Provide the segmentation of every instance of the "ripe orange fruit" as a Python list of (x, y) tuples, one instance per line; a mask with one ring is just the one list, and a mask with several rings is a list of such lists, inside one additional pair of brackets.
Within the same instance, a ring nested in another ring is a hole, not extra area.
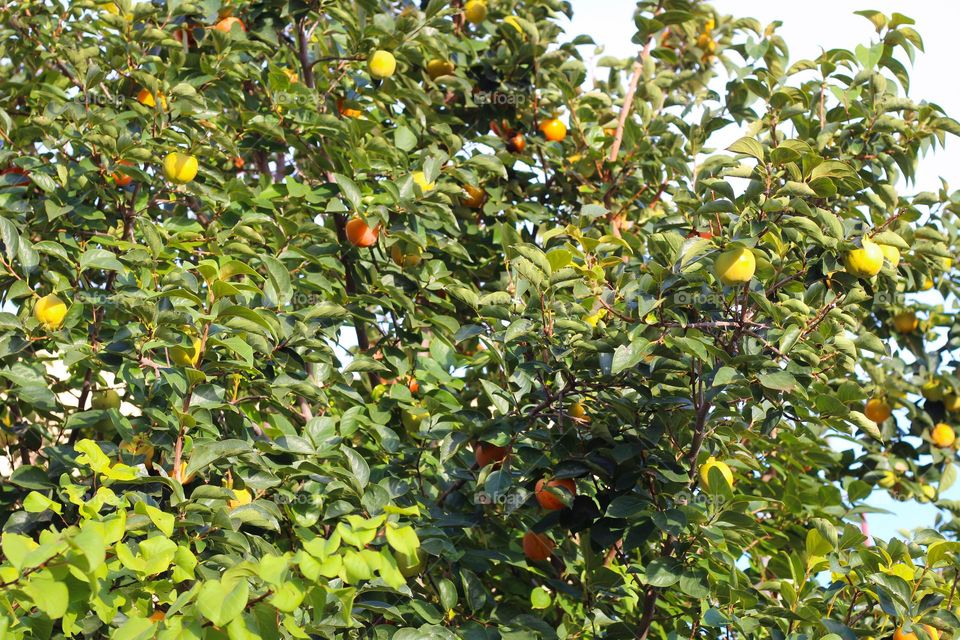
[[(133, 177), (118, 169), (111, 174), (111, 177), (116, 185), (117, 186), (122, 188), (128, 186), (133, 181)], [(131, 162), (124, 160), (119, 160), (116, 165), (132, 166)]]
[[(918, 634), (905, 632), (901, 626), (895, 632), (893, 638), (895, 640), (919, 640)], [(940, 637), (940, 631), (929, 625), (922, 625), (928, 634), (930, 638), (936, 639)], [(921, 625), (913, 625), (917, 627)]]
[(576, 486), (573, 480), (569, 478), (555, 479), (548, 481), (542, 478), (536, 482), (535, 491), (535, 497), (542, 508), (549, 510), (558, 510), (566, 507), (561, 498), (548, 490), (548, 487), (561, 487), (569, 492), (572, 496), (576, 496)]
[(956, 438), (955, 430), (949, 425), (941, 422), (935, 425), (931, 432), (931, 439), (936, 446), (943, 448), (948, 448), (954, 445)]
[(235, 156), (233, 159), (233, 163), (234, 167), (238, 170), (242, 170), (245, 165), (245, 160), (239, 156)]
[(519, 154), (524, 152), (526, 145), (525, 138), (522, 133), (514, 133), (507, 141), (507, 149), (513, 153)]
[(540, 129), (548, 141), (555, 141), (559, 142), (565, 139), (567, 132), (567, 127), (563, 122), (556, 118), (552, 118), (541, 122)]
[(346, 233), (348, 241), (355, 246), (360, 247), (369, 247), (374, 245), (377, 241), (379, 230), (379, 225), (372, 230), (361, 217), (354, 217), (346, 223)]
[(419, 392), (420, 386), (417, 380), (411, 377), (407, 385), (410, 392), (415, 394)]
[(226, 33), (229, 33), (235, 25), (238, 25), (241, 31), (245, 32), (246, 30), (244, 23), (238, 17), (228, 16), (216, 23), (213, 28), (218, 31)]
[(340, 115), (344, 117), (357, 118), (361, 117), (362, 113), (360, 110), (355, 109), (345, 106), (343, 98), (337, 99), (337, 108)]
[(464, 195), (461, 199), (462, 204), (468, 208), (477, 209), (481, 208), (485, 202), (486, 198), (486, 192), (481, 187), (477, 187), (469, 184), (464, 184), (463, 187)]
[[(157, 107), (157, 101), (152, 93), (144, 87), (137, 93), (137, 101), (148, 107)], [(160, 106), (162, 110), (166, 110), (167, 106), (167, 103), (164, 95), (158, 92), (156, 95), (159, 100)]]
[(891, 414), (891, 407), (886, 401), (880, 398), (872, 398), (865, 404), (864, 413), (867, 418), (876, 423), (879, 424), (887, 420)]
[(161, 610), (157, 609), (149, 616), (149, 620), (156, 622), (162, 622), (165, 618), (165, 612)]
[(506, 458), (510, 451), (509, 447), (502, 447), (491, 444), (487, 442), (479, 442), (475, 448), (475, 459), (479, 469), (491, 464), (500, 464)]
[(186, 44), (187, 47), (193, 47), (196, 43), (196, 39), (194, 36), (192, 27), (187, 26), (183, 28), (175, 30), (173, 34), (173, 38), (182, 44)]
[(528, 560), (537, 561), (543, 561), (549, 558), (557, 545), (545, 534), (538, 534), (532, 531), (528, 531), (523, 535), (522, 544), (524, 554)]

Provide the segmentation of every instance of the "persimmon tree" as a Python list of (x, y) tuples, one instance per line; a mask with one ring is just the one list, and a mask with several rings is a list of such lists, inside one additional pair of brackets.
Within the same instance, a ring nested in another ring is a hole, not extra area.
[[(914, 172), (960, 126), (935, 105), (910, 96), (908, 65), (924, 46), (908, 17), (864, 11), (877, 37), (795, 61), (776, 29), (687, 0), (639, 1), (635, 59), (600, 58), (599, 81), (580, 55), (591, 39), (562, 32), (563, 0), (114, 2), (24, 0), (0, 5), (0, 397), (2, 401), (0, 638), (734, 638), (948, 638), (958, 629), (958, 504), (939, 497), (956, 480), (959, 326), (946, 302), (957, 295), (958, 197), (948, 189), (916, 193)], [(908, 539), (872, 540), (861, 526), (873, 491), (938, 504), (940, 518)], [(726, 149), (715, 142), (738, 126), (745, 135)]]

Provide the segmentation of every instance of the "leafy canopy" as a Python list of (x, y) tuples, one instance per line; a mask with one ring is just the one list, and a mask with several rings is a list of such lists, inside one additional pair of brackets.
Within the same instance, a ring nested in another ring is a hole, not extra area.
[[(957, 633), (958, 503), (938, 499), (955, 480), (960, 330), (944, 301), (958, 292), (957, 194), (909, 191), (920, 159), (960, 128), (935, 105), (910, 98), (908, 66), (923, 44), (909, 17), (861, 11), (876, 27), (875, 41), (793, 62), (776, 28), (684, 0), (639, 1), (635, 60), (600, 59), (601, 79), (590, 80), (578, 46), (558, 25), (571, 8), (563, 0), (235, 1), (26, 0), (0, 7), (0, 397), (2, 401), (0, 637), (7, 638), (592, 638), (856, 638)], [(938, 525), (904, 540), (872, 541), (860, 528), (873, 490), (940, 506)], [(737, 126), (746, 134), (728, 149), (716, 149), (712, 134)]]

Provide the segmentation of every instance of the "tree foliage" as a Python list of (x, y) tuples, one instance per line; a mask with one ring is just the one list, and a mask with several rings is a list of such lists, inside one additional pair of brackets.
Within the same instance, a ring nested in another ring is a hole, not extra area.
[[(910, 191), (919, 161), (960, 129), (937, 105), (910, 98), (908, 66), (924, 45), (908, 17), (863, 11), (876, 28), (875, 41), (793, 62), (774, 25), (717, 13), (705, 3), (677, 0), (637, 3), (636, 60), (602, 58), (596, 81), (581, 56), (589, 37), (570, 38), (559, 25), (571, 6), (562, 0), (378, 1), (23, 1), (0, 7), (0, 387), (3, 457), (0, 634), (4, 638), (567, 638), (865, 638), (958, 629), (958, 503), (939, 499), (955, 479), (960, 327), (944, 301), (958, 292), (957, 194)], [(938, 525), (891, 541), (872, 540), (860, 529), (873, 491), (939, 505)], [(737, 126), (746, 134), (727, 149), (716, 148), (714, 134)]]

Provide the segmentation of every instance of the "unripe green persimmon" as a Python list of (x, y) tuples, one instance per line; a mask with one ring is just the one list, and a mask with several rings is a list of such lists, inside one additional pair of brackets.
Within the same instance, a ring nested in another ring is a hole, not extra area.
[(385, 79), (391, 77), (394, 73), (396, 69), (396, 60), (392, 53), (382, 50), (378, 50), (373, 53), (369, 60), (368, 65), (371, 76), (378, 79)]
[(845, 258), (844, 262), (847, 272), (859, 278), (869, 278), (878, 274), (882, 267), (884, 258), (884, 254), (879, 245), (864, 237), (861, 248), (854, 249), (848, 252)]
[(752, 252), (744, 246), (735, 246), (722, 253), (715, 261), (714, 266), (717, 278), (726, 286), (742, 284), (750, 281), (755, 273), (756, 261)]
[(166, 179), (176, 184), (186, 184), (194, 180), (198, 172), (199, 165), (196, 157), (189, 154), (178, 152), (171, 152), (164, 158), (163, 165), (163, 172)]

